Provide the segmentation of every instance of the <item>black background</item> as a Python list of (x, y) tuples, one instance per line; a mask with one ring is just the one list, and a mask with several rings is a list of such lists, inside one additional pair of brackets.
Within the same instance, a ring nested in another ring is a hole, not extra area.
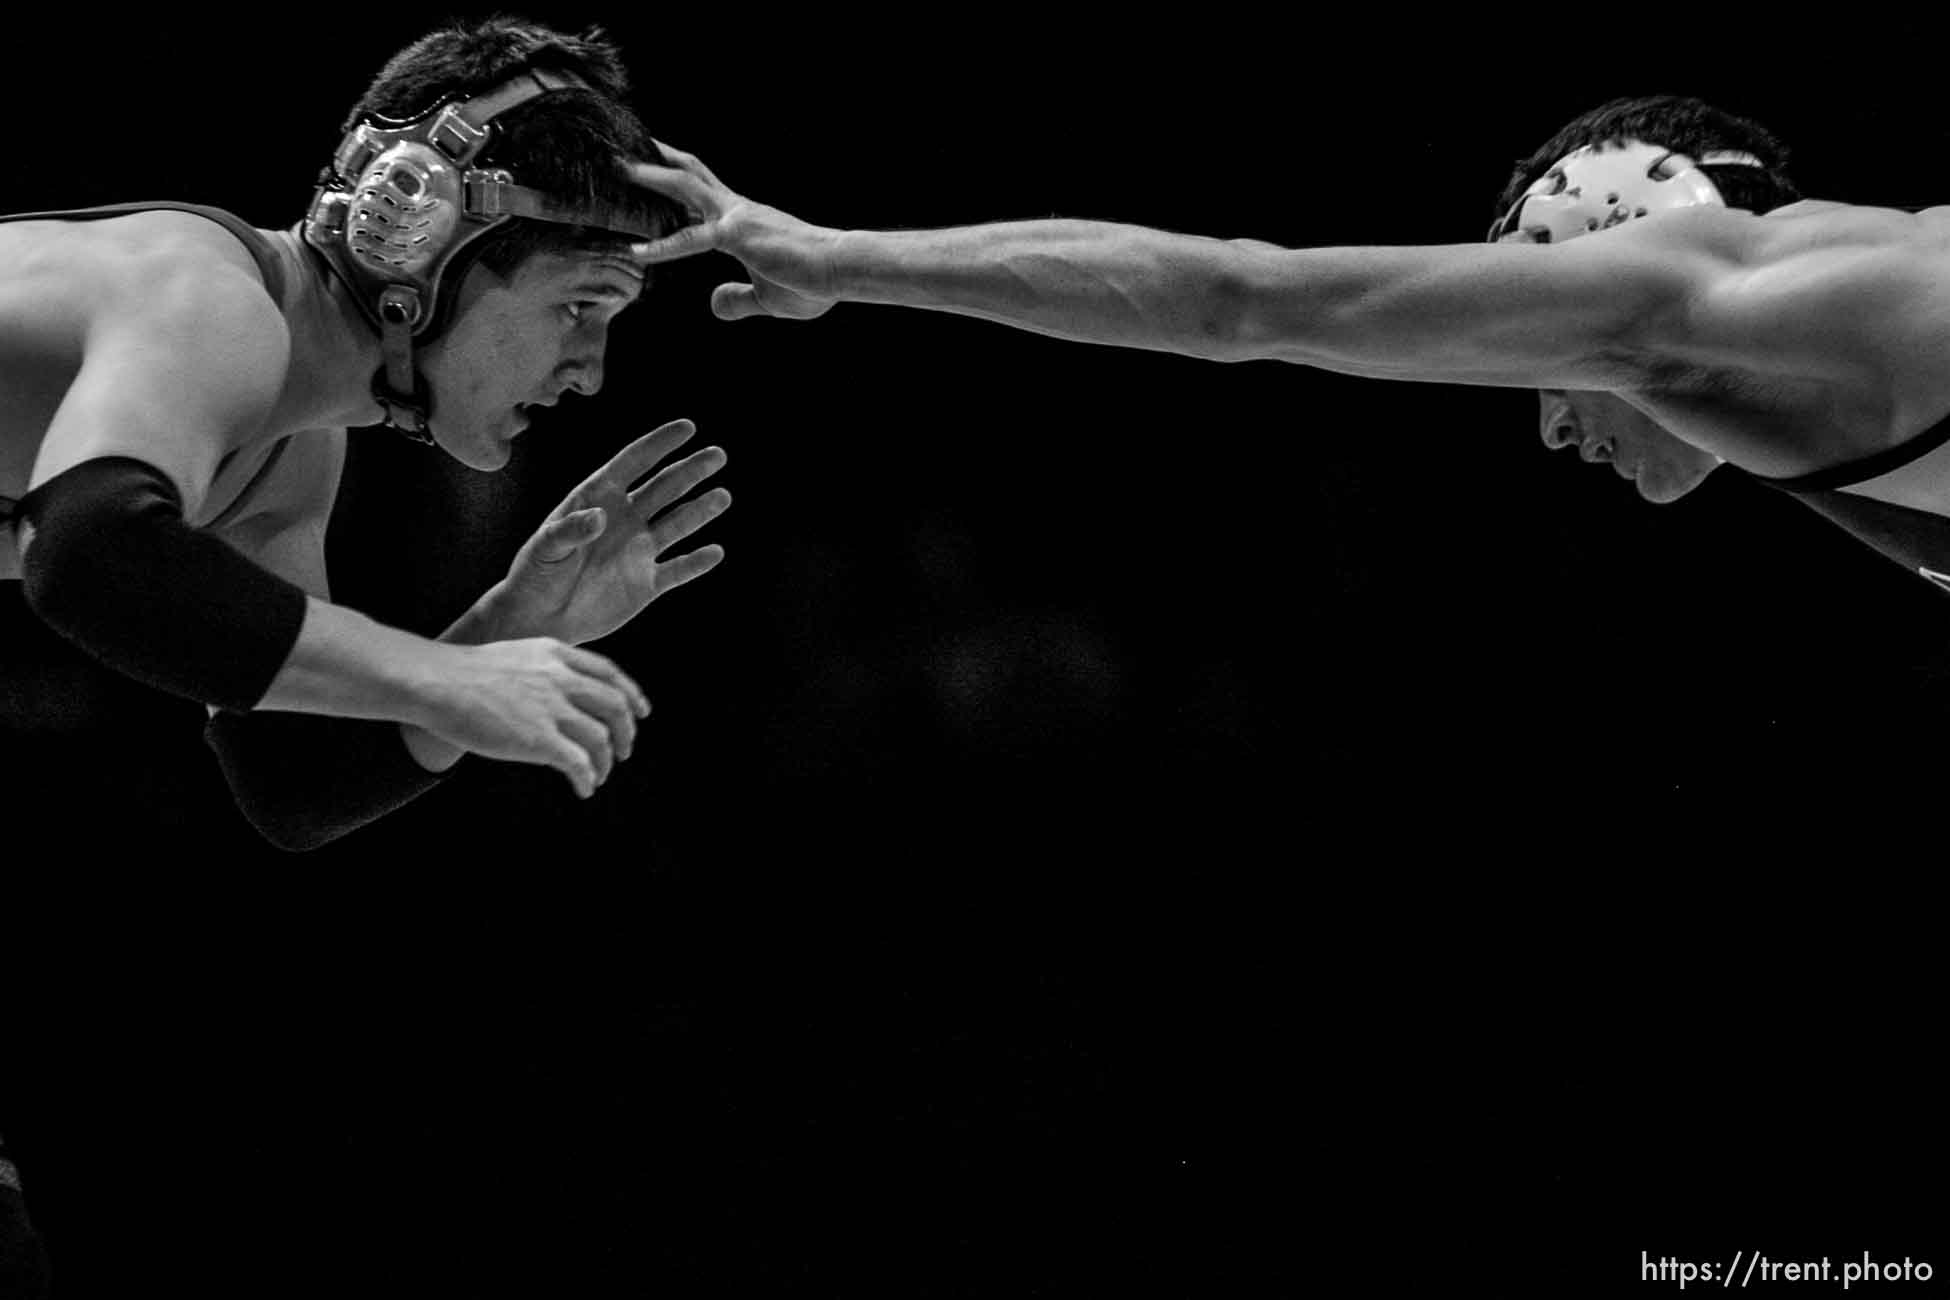
[[(1727, 471), (1669, 508), (1537, 442), (1535, 397), (1078, 346), (961, 318), (843, 305), (817, 323), (715, 322), (705, 304), (732, 263), (674, 265), (613, 331), (606, 391), (539, 421), (502, 474), (481, 477), (378, 430), (357, 432), (329, 548), (337, 597), (397, 625), (434, 633), (498, 576), (526, 532), (578, 479), (636, 434), (683, 415), (731, 453), (725, 565), (603, 644), (656, 702), (637, 757), (585, 804), (553, 772), (477, 764), (413, 807), (313, 854), (280, 855), (243, 826), (200, 739), (200, 708), (138, 692), (55, 645), (5, 591), (6, 769), (7, 1126), (69, 1295), (132, 1279), (193, 1279), (200, 1294), (1291, 1294), (1483, 1279), (1504, 1294), (1646, 1293), (1639, 1256), (1914, 1257), (1949, 1270), (1940, 1203), (1938, 737), (1945, 722), (1945, 599), (1797, 505)], [(1574, 114), (1621, 93), (1689, 92), (1762, 120), (1792, 144), (1809, 195), (1912, 207), (1939, 200), (1945, 134), (1921, 27), (1791, 34), (1713, 23), (1245, 19), (1223, 12), (648, 13), (530, 10), (560, 27), (601, 20), (624, 46), (652, 132), (704, 157), (731, 185), (819, 224), (889, 229), (1063, 214), (1292, 245), (1472, 242), (1511, 166)], [(49, 21), (14, 33), (5, 211), (166, 197), (219, 204), (266, 228), (297, 221), (347, 102), (438, 10)]]

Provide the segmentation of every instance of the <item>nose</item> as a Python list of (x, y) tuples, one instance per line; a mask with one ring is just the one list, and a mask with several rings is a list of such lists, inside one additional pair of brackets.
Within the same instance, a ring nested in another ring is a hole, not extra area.
[(1576, 424), (1567, 420), (1551, 420), (1544, 423), (1541, 432), (1543, 443), (1553, 451), (1567, 446), (1576, 445), (1578, 441), (1578, 430)]
[(604, 376), (603, 354), (599, 351), (567, 361), (561, 369), (561, 376), (567, 387), (583, 395), (592, 397), (600, 391)]

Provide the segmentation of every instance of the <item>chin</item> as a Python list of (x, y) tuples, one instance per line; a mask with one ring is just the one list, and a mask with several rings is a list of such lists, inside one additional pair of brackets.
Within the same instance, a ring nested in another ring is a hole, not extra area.
[(491, 473), (502, 470), (510, 462), (512, 451), (507, 443), (491, 442), (477, 449), (474, 455), (462, 460), (471, 468), (482, 472)]
[(1656, 504), (1667, 504), (1686, 496), (1700, 485), (1706, 477), (1704, 473), (1681, 472), (1662, 467), (1649, 473), (1642, 472), (1636, 483), (1637, 489), (1642, 498)]
[(504, 468), (511, 458), (511, 445), (509, 441), (496, 437), (475, 425), (461, 433), (434, 423), (431, 429), (437, 446), (449, 456), (469, 468), (481, 472), (493, 473)]

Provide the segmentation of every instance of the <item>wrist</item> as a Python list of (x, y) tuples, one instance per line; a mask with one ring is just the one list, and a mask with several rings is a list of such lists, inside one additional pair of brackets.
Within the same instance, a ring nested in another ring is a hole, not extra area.
[(534, 634), (519, 627), (504, 581), (491, 588), (437, 638), (441, 642), (452, 645), (479, 645), (497, 641), (519, 639)]
[(405, 730), (430, 728), (446, 711), (457, 669), (455, 657), (465, 652), (459, 644), (420, 640), (409, 653), (400, 655), (393, 665), (395, 681), (402, 703), (393, 713), (393, 719)]
[(446, 772), (457, 763), (465, 751), (422, 727), (411, 724), (401, 724), (400, 731), (402, 741), (414, 761), (427, 771), (438, 773)]
[(879, 232), (855, 230), (820, 230), (819, 235), (823, 248), (825, 296), (835, 301), (862, 300), (869, 298), (876, 260), (880, 251), (877, 244)]
[(438, 721), (450, 712), (457, 674), (463, 670), (458, 662), (476, 642), (460, 639), (482, 630), (478, 621), (464, 614), (438, 641), (419, 641), (416, 653), (402, 657), (396, 671), (407, 703), (397, 713), (400, 739), (416, 763), (428, 771), (439, 773), (452, 766), (466, 751), (445, 739), (434, 729)]

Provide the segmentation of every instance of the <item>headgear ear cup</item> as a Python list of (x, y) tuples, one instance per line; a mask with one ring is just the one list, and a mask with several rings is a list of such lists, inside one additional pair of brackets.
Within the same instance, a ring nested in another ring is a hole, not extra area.
[(399, 144), (376, 157), (358, 183), (346, 228), (346, 243), (353, 256), (400, 274), (423, 274), (452, 239), (460, 217), (456, 204), (440, 195), (459, 191), (459, 181), (452, 168), (436, 151), (424, 145), (408, 142)]
[(1623, 147), (1586, 146), (1563, 157), (1536, 182), (1490, 230), (1489, 242), (1559, 242), (1661, 212), (1706, 204), (1725, 205), (1717, 188), (1700, 168), (1700, 164), (1764, 166), (1754, 155), (1730, 151), (1706, 154), (1697, 159), (1639, 141)]

